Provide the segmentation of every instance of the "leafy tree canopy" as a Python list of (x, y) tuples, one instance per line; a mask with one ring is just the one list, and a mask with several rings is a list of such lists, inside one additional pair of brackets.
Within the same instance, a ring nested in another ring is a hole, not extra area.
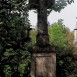
[(56, 23), (52, 24), (52, 25), (49, 29), (50, 40), (52, 45), (57, 46), (56, 53), (56, 55), (57, 59), (56, 57), (57, 61), (57, 70), (58, 68), (56, 75), (58, 77), (76, 77), (77, 75), (76, 73), (77, 69), (77, 62), (75, 62), (76, 60), (73, 55), (73, 54), (75, 50), (75, 48), (73, 44), (74, 36), (73, 32), (70, 32), (69, 28), (65, 27), (63, 24), (62, 19), (61, 19)]
[(55, 11), (61, 12), (60, 11), (62, 10), (60, 9), (64, 9), (68, 4), (70, 4), (74, 2), (74, 0), (56, 0), (56, 2), (54, 6), (51, 8)]
[(64, 36), (63, 30), (64, 24), (63, 26), (62, 20), (60, 20), (56, 23), (52, 24), (51, 28), (49, 29), (50, 37), (51, 44), (53, 44), (53, 45), (62, 47), (63, 46), (64, 47), (65, 46), (65, 42), (66, 40)]
[[(57, 52), (61, 54), (61, 53), (64, 54), (64, 53), (70, 53), (70, 54), (74, 52), (74, 45), (73, 45), (74, 35), (73, 32), (70, 32), (69, 28), (68, 28), (63, 24), (63, 22), (62, 22), (64, 20), (60, 19), (60, 20), (59, 19), (57, 23), (52, 24), (51, 28), (49, 29), (50, 41), (52, 45), (54, 45), (60, 48), (59, 49), (63, 49), (63, 52), (62, 51), (61, 52)], [(63, 53), (63, 52), (65, 52)]]
[[(63, 9), (69, 4), (73, 3), (75, 1), (73, 0), (55, 0), (55, 4), (49, 9), (48, 8), (48, 13), (49, 15), (52, 10), (53, 10), (57, 12), (59, 12)], [(28, 8), (30, 11), (29, 7), (30, 9), (30, 5), (28, 3)], [(35, 0), (35, 1), (36, 1), (37, 0)], [(35, 9), (36, 9), (36, 8), (35, 7)], [(35, 13), (36, 13), (36, 12), (35, 11)]]

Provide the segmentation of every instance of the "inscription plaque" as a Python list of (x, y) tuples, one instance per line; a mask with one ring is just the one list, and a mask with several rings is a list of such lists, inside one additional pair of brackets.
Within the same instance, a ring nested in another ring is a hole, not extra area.
[(31, 66), (31, 77), (56, 77), (56, 54), (54, 53), (48, 53), (50, 54), (46, 53), (40, 53), (38, 54), (33, 54), (33, 57), (31, 63), (32, 61)]
[[(49, 57), (40, 57), (36, 58), (36, 77), (49, 77), (48, 74), (49, 76), (48, 72), (47, 72), (50, 67), (49, 67), (50, 65), (50, 63), (48, 64), (47, 61), (51, 58)], [(47, 65), (48, 65), (49, 65), (48, 67)]]

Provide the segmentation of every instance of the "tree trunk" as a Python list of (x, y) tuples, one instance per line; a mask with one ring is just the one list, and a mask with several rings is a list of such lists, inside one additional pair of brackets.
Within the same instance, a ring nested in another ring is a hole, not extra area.
[(47, 17), (47, 8), (45, 6), (46, 4), (44, 0), (39, 0), (39, 4), (38, 13), (38, 26), (37, 24), (38, 29), (38, 33), (36, 39), (37, 43), (36, 44), (40, 46), (45, 46), (49, 45), (49, 41), (48, 30)]

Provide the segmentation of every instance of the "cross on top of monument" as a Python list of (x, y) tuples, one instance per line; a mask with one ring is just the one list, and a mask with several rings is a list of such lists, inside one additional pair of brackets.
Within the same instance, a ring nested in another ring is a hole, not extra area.
[[(40, 3), (40, 0), (33, 0), (29, 0), (30, 8), (31, 9), (38, 9)], [(52, 7), (52, 6), (55, 2), (55, 0), (41, 0), (43, 2), (44, 2), (46, 8), (48, 9)]]

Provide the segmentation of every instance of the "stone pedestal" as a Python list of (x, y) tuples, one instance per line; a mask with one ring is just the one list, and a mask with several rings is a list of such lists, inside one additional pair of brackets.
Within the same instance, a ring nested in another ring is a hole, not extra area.
[[(56, 53), (51, 51), (52, 52), (48, 51), (50, 52), (41, 51), (37, 51), (39, 52), (32, 52), (31, 63), (31, 71), (30, 76), (33, 77), (56, 77)], [(39, 50), (44, 50), (42, 48)], [(35, 48), (36, 48), (36, 47), (35, 46)]]

